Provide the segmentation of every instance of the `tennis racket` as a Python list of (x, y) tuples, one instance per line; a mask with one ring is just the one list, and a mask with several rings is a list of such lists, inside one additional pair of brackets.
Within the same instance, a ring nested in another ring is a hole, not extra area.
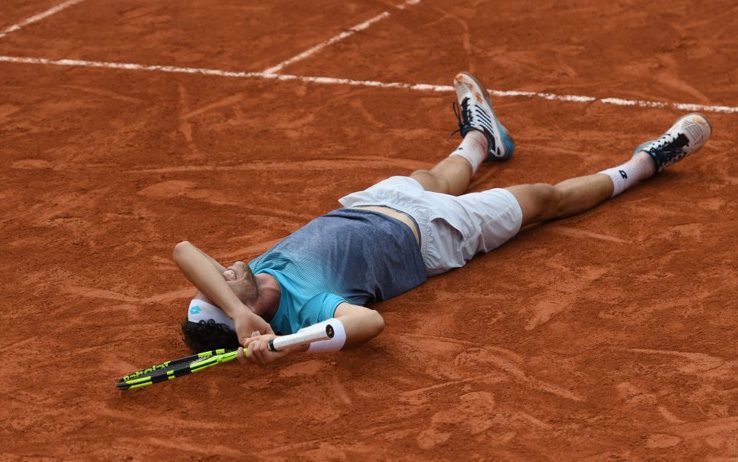
[[(116, 386), (119, 390), (128, 390), (145, 387), (155, 383), (171, 380), (182, 376), (201, 371), (210, 367), (232, 361), (237, 358), (237, 350), (217, 349), (157, 364), (134, 372), (119, 379)], [(278, 336), (268, 342), (269, 351), (279, 351), (291, 346), (308, 344), (317, 341), (324, 340), (334, 337), (333, 327), (329, 324), (312, 326), (302, 329), (297, 333), (284, 336)]]

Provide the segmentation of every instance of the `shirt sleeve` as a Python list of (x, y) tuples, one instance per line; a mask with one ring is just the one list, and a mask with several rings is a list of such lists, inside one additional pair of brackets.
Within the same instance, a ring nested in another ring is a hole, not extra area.
[(306, 327), (324, 321), (333, 317), (336, 309), (340, 304), (347, 302), (344, 298), (332, 293), (322, 293), (313, 297), (305, 304), (300, 312), (299, 321), (300, 325), (299, 328)]

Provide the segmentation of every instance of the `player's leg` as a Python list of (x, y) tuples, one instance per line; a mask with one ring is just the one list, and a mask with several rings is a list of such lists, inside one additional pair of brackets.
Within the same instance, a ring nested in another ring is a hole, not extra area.
[(596, 174), (569, 179), (555, 185), (543, 184), (520, 185), (507, 188), (517, 199), (523, 213), (522, 226), (573, 215), (585, 211), (618, 194), (642, 180), (650, 177), (659, 172), (669, 165), (700, 149), (711, 136), (711, 126), (704, 116), (697, 114), (690, 114), (681, 118), (663, 135), (658, 139), (642, 144), (635, 149), (633, 157), (625, 163)]
[[(458, 149), (448, 157), (442, 160), (429, 170), (416, 170), (409, 176), (421, 184), (426, 191), (430, 191), (454, 195), (464, 194), (468, 187), (475, 170), (473, 165), (467, 158), (454, 154), (459, 151)], [(471, 131), (464, 138), (460, 146), (470, 156), (474, 156), (482, 159), (486, 158), (487, 141), (484, 135), (477, 131)]]
[(425, 190), (455, 195), (461, 194), (465, 192), (473, 175), (483, 161), (506, 160), (513, 156), (514, 144), (505, 127), (497, 120), (487, 91), (474, 77), (466, 73), (460, 73), (455, 77), (454, 82), (458, 104), (454, 106), (463, 140), (457, 149), (452, 152), (450, 156), (437, 164), (431, 170), (419, 170), (412, 173), (411, 177), (420, 183)]

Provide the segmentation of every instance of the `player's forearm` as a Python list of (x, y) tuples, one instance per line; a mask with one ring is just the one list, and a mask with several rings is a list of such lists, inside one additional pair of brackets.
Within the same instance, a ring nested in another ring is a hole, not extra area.
[(218, 271), (221, 274), (227, 269), (219, 263), (219, 262), (209, 255), (200, 249), (195, 246), (191, 244), (189, 245), (191, 245), (199, 252), (207, 258), (210, 262)]
[(247, 309), (228, 286), (211, 258), (188, 242), (181, 242), (175, 246), (173, 256), (176, 263), (187, 278), (213, 303), (225, 311), (230, 317), (235, 318)]
[[(295, 335), (303, 341), (309, 341), (317, 336), (324, 339), (302, 344), (297, 344), (288, 347), (277, 345), (280, 338), (273, 335), (267, 335), (253, 336), (246, 339), (244, 345), (248, 347), (248, 354), (239, 349), (239, 361), (243, 363), (248, 360), (262, 365), (280, 358), (290, 353), (307, 351), (315, 353), (339, 351), (344, 348), (359, 345), (378, 335), (384, 328), (383, 318), (375, 311), (346, 303), (341, 303), (335, 313), (335, 317), (301, 329)], [(274, 341), (274, 346), (278, 351), (269, 350), (268, 346), (270, 341)], [(328, 325), (332, 328), (332, 334), (328, 334)], [(326, 339), (326, 334), (333, 336)], [(281, 339), (286, 340), (288, 336)]]

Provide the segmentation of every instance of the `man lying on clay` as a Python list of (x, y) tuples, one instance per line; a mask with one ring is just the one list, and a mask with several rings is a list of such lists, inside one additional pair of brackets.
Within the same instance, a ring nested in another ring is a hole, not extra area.
[[(483, 161), (505, 161), (512, 156), (515, 146), (505, 127), (496, 119), (486, 89), (470, 74), (459, 73), (454, 80), (458, 103), (454, 106), (463, 140), (458, 148), (430, 170), (417, 170), (409, 176), (396, 176), (338, 200), (344, 207), (312, 220), (247, 265), (239, 261), (226, 268), (188, 242), (177, 243), (173, 253), (177, 265), (198, 289), (182, 327), (186, 344), (195, 351), (244, 346), (249, 354), (239, 351), (239, 360), (264, 364), (296, 351), (327, 352), (358, 345), (378, 335), (384, 328), (383, 316), (364, 305), (397, 296), (425, 282), (427, 277), (461, 267), (477, 254), (491, 251), (515, 236), (522, 227), (586, 211), (702, 148), (711, 135), (711, 124), (700, 114), (689, 114), (679, 119), (661, 138), (639, 145), (627, 162), (592, 175), (569, 179), (557, 184), (528, 184), (464, 194), (475, 171)], [(275, 352), (266, 348), (269, 340), (315, 324), (329, 322), (334, 329), (334, 338)]]

